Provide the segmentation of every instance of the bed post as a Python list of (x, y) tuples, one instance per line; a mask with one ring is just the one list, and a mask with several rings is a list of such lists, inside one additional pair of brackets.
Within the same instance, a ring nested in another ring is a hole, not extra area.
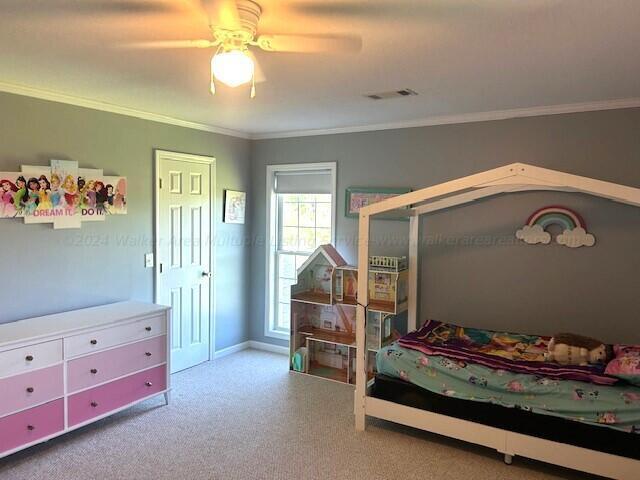
[(418, 314), (417, 310), (418, 300), (418, 280), (419, 258), (419, 247), (420, 215), (414, 214), (410, 219), (409, 257), (408, 288), (408, 323), (407, 327), (409, 332), (413, 331), (417, 329), (417, 322)]
[(361, 211), (359, 216), (358, 247), (358, 278), (356, 332), (356, 386), (354, 400), (355, 423), (357, 431), (365, 431), (366, 415), (365, 407), (367, 384), (367, 373), (366, 318), (366, 306), (369, 300), (368, 295), (368, 274), (370, 219), (368, 214)]

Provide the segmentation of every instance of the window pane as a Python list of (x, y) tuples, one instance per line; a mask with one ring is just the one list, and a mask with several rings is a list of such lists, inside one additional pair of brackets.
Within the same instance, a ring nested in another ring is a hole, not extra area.
[(331, 203), (318, 203), (316, 206), (316, 226), (318, 227), (331, 228)]
[(273, 317), (269, 320), (271, 330), (285, 333), (289, 332), (291, 311), (290, 302), (291, 286), (297, 282), (297, 271), (308, 258), (304, 252), (312, 253), (319, 245), (331, 242), (332, 218), (333, 209), (332, 204), (333, 200), (331, 194), (278, 194), (277, 211), (272, 213), (279, 230), (276, 232), (278, 251), (273, 252), (277, 266), (277, 271), (272, 273), (271, 284), (273, 288)]
[(284, 227), (298, 227), (298, 203), (283, 202), (283, 210), (282, 214), (283, 224)]
[(288, 331), (290, 328), (290, 303), (278, 303), (278, 308), (276, 326), (277, 330), (284, 330)]
[(299, 203), (299, 225), (302, 227), (315, 227), (315, 203)]
[(315, 228), (299, 228), (299, 251), (312, 251), (316, 248), (315, 235)]
[(280, 277), (292, 279), (296, 279), (296, 267), (295, 256), (287, 254), (279, 254), (279, 262), (278, 269)]
[(298, 228), (292, 227), (284, 227), (282, 233), (281, 249), (286, 250), (294, 251), (298, 249)]
[(296, 280), (284, 278), (279, 278), (279, 302), (289, 302), (290, 300), (291, 286), (296, 283)]
[(296, 270), (300, 268), (305, 261), (309, 258), (309, 256), (299, 255), (297, 255), (296, 258)]
[(319, 228), (317, 229), (316, 230), (316, 247), (325, 244), (331, 243), (331, 229), (329, 228)]

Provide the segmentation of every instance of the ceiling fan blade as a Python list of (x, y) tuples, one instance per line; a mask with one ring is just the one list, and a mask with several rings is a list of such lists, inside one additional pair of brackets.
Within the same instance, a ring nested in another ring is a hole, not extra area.
[(128, 43), (121, 46), (122, 48), (137, 49), (165, 49), (188, 48), (209, 48), (217, 46), (218, 42), (211, 40), (199, 39), (201, 40), (178, 40), (156, 41), (148, 41)]
[(256, 83), (266, 82), (266, 77), (254, 53), (247, 49), (247, 55), (253, 60), (254, 64), (254, 78)]
[(362, 48), (362, 41), (361, 37), (353, 35), (260, 35), (257, 40), (257, 45), (265, 51), (284, 52), (317, 53), (325, 52), (346, 53), (358, 53)]
[(299, 14), (319, 17), (349, 19), (367, 21), (387, 21), (391, 18), (413, 21), (422, 21), (426, 19), (449, 20), (460, 17), (468, 18), (472, 15), (487, 12), (499, 13), (512, 9), (528, 10), (544, 8), (553, 0), (520, 0), (516, 2), (506, 2), (502, 0), (431, 0), (427, 1), (405, 0), (378, 0), (374, 3), (370, 0), (298, 0), (292, 2), (288, 7), (291, 11)]
[(67, 15), (71, 14), (82, 15), (93, 15), (98, 14), (105, 15), (152, 14), (173, 13), (180, 10), (179, 6), (169, 0), (87, 0), (83, 1), (71, 0), (52, 0), (45, 2), (41, 0), (4, 0), (2, 4), (3, 13), (10, 14), (51, 15)]
[(241, 26), (239, 15), (235, 0), (200, 0), (202, 8), (206, 13), (209, 19), (209, 24), (212, 26), (218, 27), (229, 30), (239, 29)]

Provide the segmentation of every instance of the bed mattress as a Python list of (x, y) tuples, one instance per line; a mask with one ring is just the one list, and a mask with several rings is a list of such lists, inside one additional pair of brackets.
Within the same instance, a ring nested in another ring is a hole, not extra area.
[(499, 406), (503, 412), (517, 410), (553, 417), (571, 420), (570, 429), (582, 424), (591, 426), (597, 430), (619, 430), (635, 443), (637, 448), (640, 444), (640, 388), (627, 384), (613, 386), (599, 385), (573, 380), (560, 380), (491, 368), (473, 363), (467, 363), (442, 356), (430, 355), (411, 349), (404, 348), (395, 343), (380, 350), (376, 357), (377, 372), (386, 376), (403, 380), (443, 397), (462, 400), (470, 403), (483, 403)]
[(376, 398), (424, 410), (544, 439), (630, 458), (640, 460), (640, 435), (602, 428), (553, 416), (545, 416), (519, 409), (507, 408), (497, 405), (447, 397), (440, 394), (431, 392), (406, 381), (377, 373), (371, 395)]

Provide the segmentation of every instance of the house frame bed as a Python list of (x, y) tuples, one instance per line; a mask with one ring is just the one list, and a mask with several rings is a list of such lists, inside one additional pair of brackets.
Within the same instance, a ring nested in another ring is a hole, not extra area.
[[(416, 330), (417, 325), (420, 215), (472, 202), (480, 199), (507, 193), (530, 191), (556, 191), (582, 193), (640, 207), (640, 189), (515, 162), (509, 165), (450, 181), (402, 195), (362, 208), (359, 217), (358, 268), (359, 278), (368, 278), (370, 221), (382, 213), (387, 219), (391, 215), (409, 218), (409, 262), (408, 331)], [(495, 449), (504, 455), (505, 462), (510, 464), (514, 456), (521, 456), (577, 470), (622, 480), (640, 479), (640, 461), (625, 457), (544, 439), (399, 404), (370, 396), (367, 379), (366, 306), (369, 300), (367, 282), (359, 282), (356, 334), (357, 355), (356, 364), (356, 384), (354, 404), (356, 430), (365, 430), (367, 416), (401, 424)]]

